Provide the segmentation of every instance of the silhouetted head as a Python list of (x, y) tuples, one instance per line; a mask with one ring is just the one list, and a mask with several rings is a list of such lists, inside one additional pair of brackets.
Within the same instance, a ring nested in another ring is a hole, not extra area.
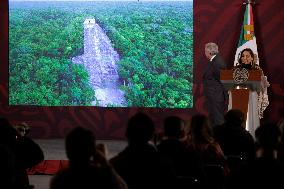
[(95, 137), (91, 131), (87, 129), (81, 127), (77, 127), (70, 131), (65, 140), (65, 144), (66, 152), (67, 156), (70, 161), (78, 162), (83, 161), (89, 161), (91, 157), (95, 154)]
[(180, 117), (176, 116), (168, 116), (170, 117), (166, 117), (164, 121), (164, 130), (165, 136), (169, 137), (178, 138), (182, 138), (184, 133), (184, 123), (182, 119)]
[(272, 123), (267, 123), (260, 126), (256, 129), (255, 134), (256, 140), (260, 147), (266, 148), (269, 149), (275, 149), (279, 143), (281, 134), (279, 127), (276, 124)]
[(11, 145), (12, 145), (16, 142), (16, 138), (18, 135), (17, 131), (16, 130), (10, 123), (8, 120), (8, 119), (2, 117), (1, 119), (0, 117), (0, 144)]
[(225, 122), (229, 124), (227, 125), (238, 126), (242, 126), (242, 125), (244, 122), (245, 117), (242, 111), (241, 111), (237, 109), (232, 109), (230, 110), (225, 114), (224, 119), (225, 117)]
[(129, 143), (147, 143), (153, 137), (154, 131), (154, 124), (151, 118), (147, 115), (143, 113), (137, 113), (129, 119), (126, 132), (126, 136), (128, 139)]
[(196, 114), (191, 118), (191, 122), (189, 132), (189, 136), (191, 140), (195, 143), (211, 143), (213, 140), (213, 134), (211, 126), (207, 117), (208, 116), (206, 116), (202, 114)]

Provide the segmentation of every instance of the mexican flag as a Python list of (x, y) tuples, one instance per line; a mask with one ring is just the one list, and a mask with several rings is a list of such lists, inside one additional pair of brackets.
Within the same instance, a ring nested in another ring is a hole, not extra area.
[(256, 40), (256, 38), (254, 32), (254, 23), (252, 9), (252, 5), (249, 1), (247, 4), (246, 2), (246, 10), (245, 10), (243, 23), (240, 36), (237, 50), (235, 56), (234, 64), (235, 66), (238, 62), (238, 59), (241, 51), (245, 48), (249, 48), (253, 50), (254, 54), (256, 54), (257, 58), (256, 64), (260, 65), (259, 64), (257, 47)]

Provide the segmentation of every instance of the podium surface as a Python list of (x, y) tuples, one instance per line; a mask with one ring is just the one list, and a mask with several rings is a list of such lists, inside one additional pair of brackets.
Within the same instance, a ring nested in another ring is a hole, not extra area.
[(244, 88), (247, 88), (253, 91), (255, 91), (259, 92), (261, 89), (261, 81), (262, 71), (260, 70), (249, 70), (248, 73), (248, 80), (243, 83), (236, 83), (233, 76), (234, 74), (234, 70), (221, 70), (220, 75), (220, 79), (226, 90), (230, 90), (240, 85), (244, 86)]

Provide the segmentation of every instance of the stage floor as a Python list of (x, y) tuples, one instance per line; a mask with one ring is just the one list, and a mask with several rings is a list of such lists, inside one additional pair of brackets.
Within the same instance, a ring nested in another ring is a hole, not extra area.
[[(43, 151), (44, 152), (45, 160), (67, 160), (67, 158), (65, 152), (64, 139), (35, 139), (37, 140), (33, 140), (38, 144), (39, 144)], [(96, 142), (97, 144), (101, 143), (105, 145), (107, 148), (108, 154), (107, 152), (107, 157), (108, 159), (112, 157), (124, 149), (127, 144), (127, 142), (126, 141), (108, 140), (97, 140)]]
[[(44, 153), (45, 160), (67, 160), (67, 158), (65, 152), (64, 139), (36, 139), (35, 142), (40, 145)], [(101, 143), (105, 145), (107, 148), (107, 157), (108, 159), (112, 157), (124, 149), (127, 144), (127, 142), (122, 140), (118, 141), (110, 140), (97, 140), (97, 144)], [(35, 188), (33, 189), (49, 189), (49, 184), (50, 178), (53, 176), (49, 175), (29, 175), (30, 183), (30, 184), (35, 186)]]

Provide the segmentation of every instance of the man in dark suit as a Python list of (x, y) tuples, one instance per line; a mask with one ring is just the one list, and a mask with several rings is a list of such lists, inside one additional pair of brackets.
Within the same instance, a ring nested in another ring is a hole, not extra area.
[(209, 113), (209, 118), (213, 126), (223, 124), (224, 120), (224, 112), (226, 108), (226, 103), (225, 103), (228, 98), (227, 90), (226, 92), (223, 85), (220, 81), (220, 70), (222, 69), (226, 69), (226, 65), (225, 63), (218, 53), (218, 46), (214, 43), (210, 42), (210, 43), (205, 44), (205, 54), (209, 61), (208, 65), (204, 72), (203, 77), (204, 94), (206, 98), (208, 111)]

